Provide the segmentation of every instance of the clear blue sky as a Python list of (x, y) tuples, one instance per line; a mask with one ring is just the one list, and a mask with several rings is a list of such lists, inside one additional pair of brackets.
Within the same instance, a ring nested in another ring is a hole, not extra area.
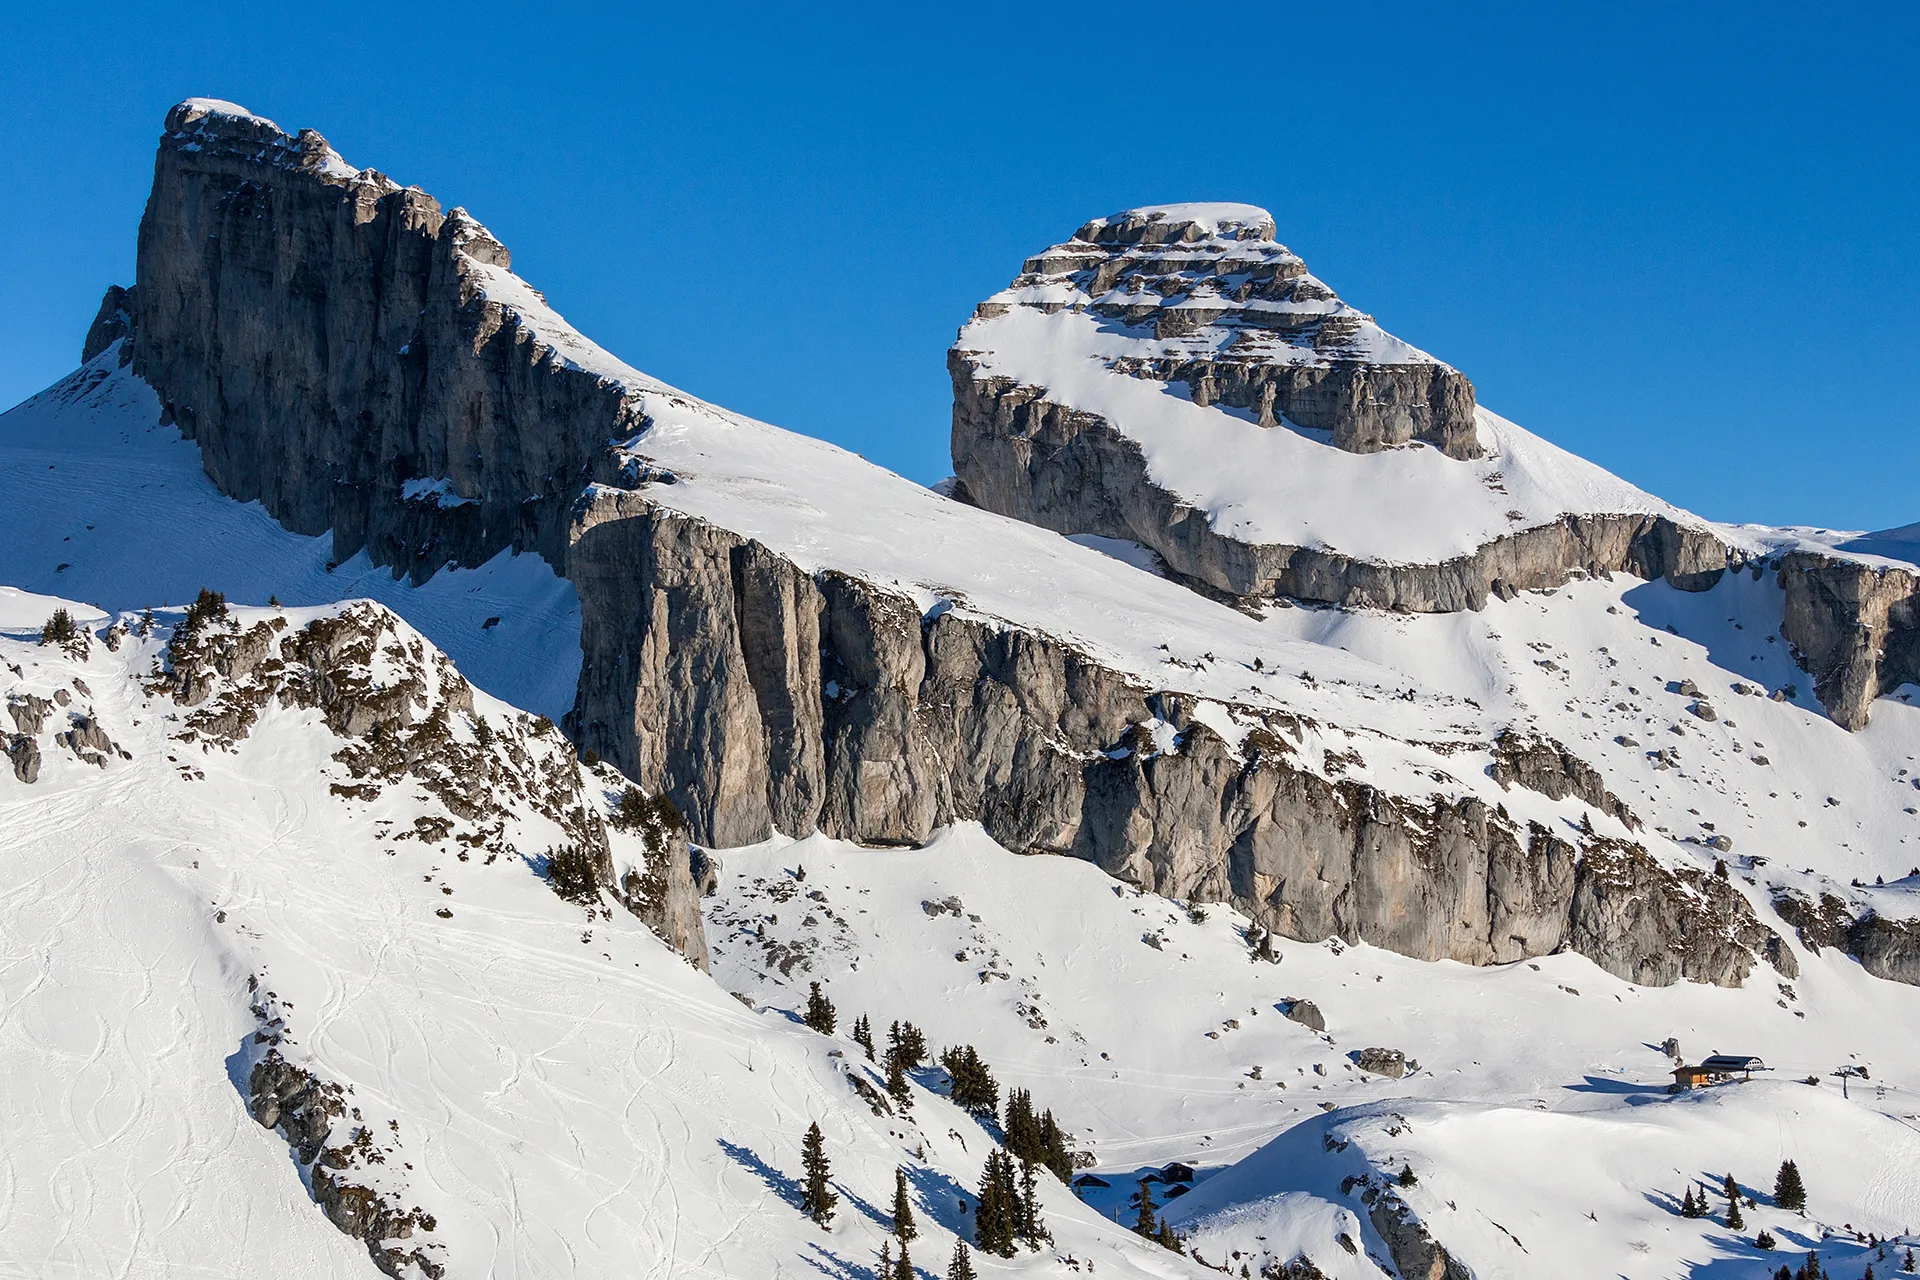
[(947, 473), (947, 346), (974, 304), (1089, 217), (1135, 204), (1195, 199), (1247, 200), (1273, 210), (1283, 239), (1344, 297), (1472, 377), (1483, 403), (1679, 503), (1716, 518), (1874, 528), (1920, 520), (1915, 462), (1920, 423), (1920, 9), (1819, 6), (1513, 6), (1440, 19), (1441, 5), (904, 5), (864, 10), (717, 4), (583, 15), (525, 2), (414, 15), (401, 5), (255, 6), (11, 5), (0, 25), (0, 402), (12, 403), (69, 370), (104, 285), (132, 280), (135, 233), (164, 109), (187, 95), (230, 97), (290, 128), (316, 127), (349, 159), (468, 207), (511, 247), (517, 268), (580, 328), (635, 365), (724, 405), (842, 443), (924, 482)]

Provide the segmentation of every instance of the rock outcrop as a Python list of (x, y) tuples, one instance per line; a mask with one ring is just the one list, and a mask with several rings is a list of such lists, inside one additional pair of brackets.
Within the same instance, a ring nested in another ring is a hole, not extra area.
[[(368, 801), (398, 783), (417, 785), (445, 811), (416, 820), (411, 839), (493, 854), (551, 855), (565, 848), (584, 858), (589, 875), (581, 897), (596, 906), (603, 888), (699, 968), (709, 959), (684, 835), (672, 811), (659, 812), (609, 768), (584, 766), (552, 723), (518, 713), (502, 724), (475, 710), (473, 689), (449, 661), (379, 606), (361, 602), (293, 629), (279, 614), (243, 626), (215, 593), (204, 593), (169, 637), (164, 666), (152, 686), (185, 709), (179, 741), (227, 750), (248, 736), (267, 705), (316, 708), (344, 743), (333, 756), (350, 780), (332, 784), (333, 794)], [(641, 860), (617, 882), (608, 827), (640, 837)], [(518, 849), (527, 812), (544, 821), (542, 844)]]
[(1910, 985), (1920, 985), (1920, 921), (1887, 919), (1870, 908), (1858, 909), (1831, 893), (1822, 894), (1817, 902), (1798, 892), (1782, 891), (1775, 895), (1773, 905), (1780, 917), (1795, 929), (1802, 942), (1815, 952), (1830, 946), (1854, 957), (1873, 976)]
[(1863, 561), (1798, 552), (1783, 557), (1779, 572), (1786, 599), (1783, 632), (1803, 667), (1813, 676), (1815, 692), (1833, 720), (1852, 731), (1866, 726), (1874, 699), (1906, 682), (1920, 683), (1920, 570), (1880, 566)]
[[(599, 489), (583, 504), (570, 561), (582, 598), (585, 660), (570, 734), (633, 777), (657, 779), (699, 841), (721, 846), (816, 830), (867, 844), (919, 844), (940, 824), (975, 819), (1009, 849), (1084, 857), (1118, 877), (1175, 898), (1230, 902), (1287, 938), (1362, 940), (1410, 955), (1480, 964), (1525, 958), (1571, 944), (1623, 977), (1739, 983), (1768, 934), (1739, 900), (1703, 896), (1635, 845), (1631, 890), (1617, 888), (1619, 856), (1608, 845), (1591, 884), (1584, 853), (1540, 827), (1524, 827), (1475, 799), (1415, 801), (1310, 771), (1288, 757), (1298, 726), (1275, 714), (1238, 749), (1193, 717), (1189, 699), (1147, 689), (1050, 637), (940, 609), (924, 615), (912, 601), (835, 570), (810, 574), (750, 538), (650, 505), (644, 491)], [(1173, 751), (1159, 751), (1145, 725), (1163, 721), (1175, 732)]]
[(1193, 403), (1225, 405), (1252, 412), (1261, 426), (1274, 427), (1280, 419), (1327, 432), (1334, 447), (1363, 454), (1421, 440), (1458, 459), (1478, 455), (1473, 388), (1460, 372), (1387, 334), (1308, 272), (1304, 261), (1274, 240), (1275, 224), (1265, 211), (1246, 206), (1192, 205), (1140, 208), (1087, 223), (1068, 241), (1027, 260), (1010, 288), (981, 307), (989, 315), (1017, 306), (1046, 311), (1080, 303), (1092, 315), (1154, 336), (1154, 353), (1117, 363), (1118, 372), (1186, 387)]
[(166, 415), (200, 445), (208, 474), (229, 496), (262, 503), (287, 528), (312, 536), (332, 530), (336, 561), (360, 551), (421, 581), (447, 563), (478, 565), (506, 547), (536, 551), (564, 567), (568, 513), (591, 455), (610, 438), (632, 434), (626, 390), (579, 369), (563, 352), (530, 336), (490, 290), (536, 305), (538, 296), (507, 274), (511, 256), (477, 221), (373, 170), (354, 171), (311, 129), (292, 136), (233, 105), (193, 99), (170, 111), (158, 151), (153, 188), (140, 226), (137, 286), (108, 296), (88, 346), (118, 330), (106, 313), (130, 309), (133, 368), (157, 390)]

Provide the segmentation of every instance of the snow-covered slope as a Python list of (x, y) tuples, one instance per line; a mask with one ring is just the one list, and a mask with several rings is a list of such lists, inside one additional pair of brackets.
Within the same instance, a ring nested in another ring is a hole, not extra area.
[(290, 534), (257, 503), (235, 503), (208, 480), (199, 449), (163, 424), (153, 391), (121, 364), (118, 343), (48, 390), (0, 415), (0, 503), (10, 515), (0, 526), (0, 580), (30, 590), (83, 600), (113, 612), (190, 601), (202, 586), (220, 591), (237, 603), (311, 605), (365, 596), (393, 606), (450, 655), (476, 684), (517, 705), (557, 719), (571, 706), (579, 662), (579, 611), (573, 588), (537, 556), (504, 552), (479, 570), (448, 569), (417, 588), (370, 564), (363, 553), (338, 566), (330, 562), (331, 539)]
[[(17, 628), (65, 602), (13, 593), (0, 602), (0, 697), (57, 701), (56, 721), (85, 714), (115, 745), (98, 765), (39, 732), (45, 763), (35, 784), (0, 778), (0, 1128), (0, 1271), (20, 1275), (376, 1275), (366, 1250), (323, 1219), (282, 1136), (260, 1126), (260, 1062), (271, 1055), (341, 1095), (338, 1114), (319, 1128), (333, 1176), (412, 1216), (394, 1273), (441, 1266), (448, 1276), (866, 1276), (888, 1225), (895, 1167), (908, 1168), (921, 1216), (920, 1257), (943, 1266), (990, 1139), (936, 1094), (917, 1089), (911, 1117), (874, 1114), (849, 1085), (846, 1045), (743, 1008), (619, 909), (586, 911), (556, 895), (527, 856), (556, 834), (535, 809), (508, 797), (507, 843), (466, 846), (433, 829), (465, 822), (417, 784), (354, 795), (342, 739), (315, 709), (269, 701), (232, 747), (185, 740), (206, 723), (151, 679), (164, 634), (71, 651), (36, 643)], [(1097, 1260), (1100, 1275), (1195, 1276), (1196, 1269), (1101, 1222), (1057, 1184), (1043, 1193), (1059, 1254)], [(451, 731), (543, 774), (558, 736), (482, 693)], [(832, 1231), (816, 1228), (795, 1208), (800, 1134), (820, 1122), (843, 1201)], [(370, 670), (376, 688), (441, 669), (406, 626), (370, 615), (386, 636)], [(305, 626), (339, 611), (253, 610), (236, 620)], [(1014, 1268), (1054, 1272), (1053, 1251)]]

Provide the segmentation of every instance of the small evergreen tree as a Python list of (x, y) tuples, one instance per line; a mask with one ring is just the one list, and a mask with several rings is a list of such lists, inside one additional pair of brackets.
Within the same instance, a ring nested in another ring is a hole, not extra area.
[(997, 1082), (972, 1045), (951, 1047), (942, 1054), (941, 1063), (951, 1078), (951, 1098), (955, 1104), (977, 1116), (993, 1118), (998, 1110), (999, 1091)]
[(965, 1242), (956, 1238), (955, 1249), (946, 1276), (946, 1280), (977, 1280), (976, 1274), (972, 1267)]
[(883, 1239), (882, 1250), (878, 1269), (876, 1273), (876, 1280), (892, 1280), (894, 1270), (891, 1251), (892, 1245), (892, 1236)]
[(1163, 1216), (1159, 1221), (1153, 1239), (1159, 1244), (1177, 1254), (1184, 1254), (1184, 1242), (1177, 1232), (1172, 1230)]
[(1009, 1089), (1007, 1097), (1004, 1130), (1005, 1137), (1004, 1144), (1009, 1153), (1020, 1160), (1033, 1162), (1041, 1160), (1045, 1154), (1038, 1118), (1033, 1109), (1031, 1091), (1024, 1089)]
[(1808, 1280), (1825, 1280), (1825, 1274), (1821, 1268), (1817, 1252), (1810, 1250), (1805, 1263), (1802, 1268), (1797, 1269), (1796, 1276)]
[(1777, 1174), (1774, 1191), (1774, 1197), (1778, 1207), (1798, 1212), (1804, 1211), (1806, 1204), (1806, 1192), (1796, 1163), (1791, 1160), (1784, 1160)]
[(855, 1022), (852, 1032), (853, 1040), (862, 1047), (868, 1061), (875, 1061), (875, 1046), (868, 1017), (863, 1012)]
[(997, 1148), (989, 1153), (980, 1186), (974, 1226), (975, 1244), (981, 1251), (1004, 1257), (1014, 1257), (1017, 1233), (1018, 1195), (1010, 1160), (1003, 1151)]
[(904, 1242), (917, 1238), (918, 1232), (910, 1200), (907, 1177), (903, 1168), (897, 1168), (893, 1209), (894, 1233)]
[(900, 1245), (899, 1258), (895, 1264), (893, 1273), (889, 1280), (916, 1280), (915, 1272), (910, 1258), (906, 1241), (902, 1240)]
[(1398, 1184), (1402, 1187), (1412, 1187), (1417, 1185), (1418, 1178), (1411, 1169), (1410, 1164), (1403, 1162), (1403, 1167), (1398, 1176)]
[(1916, 1270), (1916, 1258), (1913, 1250), (1909, 1247), (1906, 1251), (1902, 1267), (1902, 1271), (1913, 1274)]
[(804, 1016), (804, 1022), (807, 1027), (823, 1035), (832, 1035), (836, 1026), (836, 1012), (829, 998), (824, 994), (818, 981), (813, 981), (810, 986), (810, 991)]
[(1156, 1228), (1156, 1207), (1151, 1194), (1149, 1182), (1144, 1178), (1139, 1181), (1138, 1199), (1139, 1205), (1136, 1220), (1133, 1229), (1136, 1234), (1144, 1238), (1151, 1239), (1155, 1238)]
[(1036, 1163), (1022, 1160), (1020, 1168), (1021, 1235), (1031, 1249), (1038, 1251), (1044, 1243), (1050, 1243), (1052, 1239), (1050, 1231), (1046, 1228), (1038, 1202), (1037, 1193)]
[(912, 1104), (911, 1090), (900, 1060), (896, 1057), (889, 1056), (887, 1065), (886, 1088), (889, 1095), (904, 1109), (910, 1109)]
[(64, 645), (73, 641), (77, 633), (77, 628), (68, 610), (60, 608), (53, 611), (41, 630), (39, 644), (44, 645)]
[(1744, 1218), (1737, 1198), (1729, 1201), (1729, 1205), (1726, 1218), (1726, 1226), (1731, 1230), (1740, 1230), (1744, 1228)]
[(1863, 1272), (1862, 1280), (1875, 1280), (1875, 1274), (1871, 1263), (1868, 1263)]
[(908, 1070), (915, 1069), (927, 1060), (928, 1050), (924, 1034), (910, 1022), (904, 1023), (896, 1020), (889, 1028), (889, 1055), (900, 1059), (904, 1068)]
[(1692, 1219), (1698, 1216), (1691, 1186), (1684, 1191), (1680, 1209), (1681, 1217)]
[(1064, 1130), (1058, 1125), (1050, 1109), (1042, 1113), (1040, 1120), (1041, 1141), (1044, 1152), (1041, 1162), (1064, 1184), (1072, 1181), (1073, 1158)]
[(839, 1197), (829, 1187), (830, 1167), (824, 1148), (824, 1136), (815, 1121), (809, 1127), (803, 1140), (802, 1154), (805, 1177), (803, 1191), (803, 1207), (812, 1220), (824, 1227), (831, 1221)]
[(1763, 1228), (1755, 1237), (1754, 1243), (1757, 1248), (1764, 1250), (1771, 1250), (1776, 1247), (1777, 1242), (1770, 1232)]

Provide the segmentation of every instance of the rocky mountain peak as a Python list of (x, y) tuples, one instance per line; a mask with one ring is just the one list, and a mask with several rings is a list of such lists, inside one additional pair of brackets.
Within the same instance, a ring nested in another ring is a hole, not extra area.
[(1099, 244), (1181, 244), (1211, 239), (1272, 241), (1277, 226), (1270, 212), (1253, 205), (1217, 202), (1143, 206), (1089, 221), (1074, 234), (1076, 240)]

